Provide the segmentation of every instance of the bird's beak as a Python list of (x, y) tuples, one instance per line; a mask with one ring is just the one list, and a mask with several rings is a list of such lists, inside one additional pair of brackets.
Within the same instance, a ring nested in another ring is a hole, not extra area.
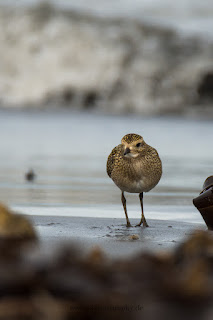
[(124, 156), (128, 154), (129, 152), (130, 154), (130, 149), (127, 147), (124, 151)]

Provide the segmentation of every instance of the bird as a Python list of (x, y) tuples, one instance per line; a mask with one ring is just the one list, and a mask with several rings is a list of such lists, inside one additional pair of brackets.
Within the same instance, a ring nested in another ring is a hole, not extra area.
[(121, 140), (121, 144), (114, 147), (107, 159), (107, 174), (121, 191), (121, 199), (126, 219), (126, 226), (131, 227), (127, 212), (126, 200), (124, 192), (133, 193), (139, 193), (139, 196), (141, 208), (141, 219), (137, 226), (141, 226), (148, 227), (145, 217), (143, 207), (143, 193), (152, 190), (158, 183), (162, 175), (162, 163), (157, 151), (157, 150), (147, 144), (141, 135), (133, 133), (128, 133)]
[(36, 176), (36, 175), (33, 169), (31, 169), (25, 173), (25, 180), (30, 181), (28, 182), (33, 182), (35, 180)]

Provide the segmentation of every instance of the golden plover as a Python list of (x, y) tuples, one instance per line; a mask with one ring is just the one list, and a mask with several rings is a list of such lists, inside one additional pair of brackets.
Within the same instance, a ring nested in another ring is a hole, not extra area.
[(127, 222), (127, 227), (131, 226), (127, 213), (126, 202), (124, 192), (135, 193), (139, 193), (139, 195), (142, 213), (140, 222), (137, 226), (142, 225), (148, 227), (143, 210), (143, 192), (147, 192), (156, 186), (160, 179), (162, 174), (162, 164), (157, 151), (152, 147), (145, 143), (142, 136), (133, 133), (125, 135), (122, 139), (121, 143), (113, 149), (108, 158), (107, 163), (107, 174), (121, 190), (121, 198)]

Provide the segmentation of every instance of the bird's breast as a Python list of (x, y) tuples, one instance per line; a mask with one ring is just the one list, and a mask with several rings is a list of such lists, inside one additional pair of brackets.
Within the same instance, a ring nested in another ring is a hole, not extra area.
[(142, 161), (125, 161), (121, 167), (113, 169), (112, 178), (116, 185), (123, 191), (132, 193), (136, 193), (147, 192), (154, 188), (159, 181), (161, 176), (161, 171), (157, 170), (153, 166), (149, 166)]

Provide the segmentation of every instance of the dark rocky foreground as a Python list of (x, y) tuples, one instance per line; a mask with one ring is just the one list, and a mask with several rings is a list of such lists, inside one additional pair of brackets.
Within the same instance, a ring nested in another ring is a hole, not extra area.
[(142, 253), (130, 258), (116, 259), (110, 259), (97, 247), (86, 254), (82, 254), (78, 247), (67, 245), (53, 253), (47, 252), (38, 249), (38, 245), (32, 240), (26, 240), (18, 238), (1, 237), (0, 245), (1, 249), (0, 260), (0, 319), (81, 319), (181, 319), (211, 319), (213, 315), (212, 301), (213, 297), (213, 237), (211, 232), (197, 231), (183, 243), (171, 252), (151, 253)]
[(115, 113), (137, 113), (146, 115), (175, 113), (182, 114), (193, 113), (204, 114), (208, 111), (212, 114), (213, 88), (213, 47), (211, 39), (181, 36), (168, 29), (148, 25), (132, 20), (116, 20), (89, 16), (73, 12), (65, 12), (46, 3), (30, 8), (10, 8), (2, 7), (0, 11), (0, 44), (1, 50), (0, 73), (0, 105), (6, 107), (32, 107), (67, 106), (72, 108), (85, 109), (95, 108), (101, 111)]

